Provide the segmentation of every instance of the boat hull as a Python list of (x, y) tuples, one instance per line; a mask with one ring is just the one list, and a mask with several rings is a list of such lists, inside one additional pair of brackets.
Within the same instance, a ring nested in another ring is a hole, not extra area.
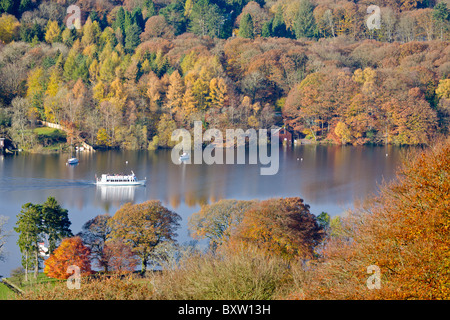
[(76, 159), (70, 159), (66, 162), (69, 164), (76, 164), (80, 161), (79, 160), (75, 158)]

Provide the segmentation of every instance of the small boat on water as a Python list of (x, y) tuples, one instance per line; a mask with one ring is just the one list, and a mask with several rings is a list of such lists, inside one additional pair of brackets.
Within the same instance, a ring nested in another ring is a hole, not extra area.
[(183, 153), (179, 158), (180, 161), (189, 160), (190, 157), (188, 153)]
[(78, 164), (79, 160), (76, 158), (71, 158), (69, 159), (68, 159), (67, 163), (70, 164)]
[(72, 165), (78, 164), (79, 160), (75, 157), (74, 158), (73, 151), (73, 146), (71, 141), (71, 147), (70, 145), (71, 151), (71, 158), (68, 159), (67, 164)]
[(138, 180), (136, 176), (132, 170), (130, 175), (108, 174), (102, 174), (100, 179), (96, 177), (96, 185), (122, 186), (145, 185), (146, 183), (146, 177), (145, 180)]

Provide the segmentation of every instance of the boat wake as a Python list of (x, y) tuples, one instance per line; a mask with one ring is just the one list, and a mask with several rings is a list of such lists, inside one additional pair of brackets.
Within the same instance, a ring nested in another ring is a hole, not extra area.
[(0, 177), (0, 192), (23, 190), (50, 189), (75, 188), (81, 188), (90, 187), (96, 184), (91, 180), (82, 180), (60, 179), (36, 178), (29, 178), (7, 177)]

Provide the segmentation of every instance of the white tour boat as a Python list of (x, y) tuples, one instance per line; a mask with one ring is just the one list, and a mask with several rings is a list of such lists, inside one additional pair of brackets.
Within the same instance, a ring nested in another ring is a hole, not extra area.
[(96, 177), (96, 185), (122, 186), (139, 185), (145, 185), (146, 183), (146, 177), (145, 180), (138, 180), (133, 171), (131, 171), (132, 175), (121, 175), (117, 174), (113, 175), (109, 174), (102, 174), (100, 179)]

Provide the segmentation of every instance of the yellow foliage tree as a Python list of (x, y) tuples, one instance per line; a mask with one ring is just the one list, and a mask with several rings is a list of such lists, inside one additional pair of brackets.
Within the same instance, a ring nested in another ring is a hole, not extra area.
[(166, 107), (172, 114), (179, 112), (182, 106), (183, 102), (184, 84), (183, 80), (178, 72), (179, 71), (174, 71), (169, 78), (169, 84), (167, 93), (166, 98), (167, 98)]
[(45, 94), (53, 97), (56, 96), (57, 93), (59, 88), (59, 84), (61, 81), (60, 73), (59, 72), (57, 68), (54, 68), (51, 74), (49, 81), (47, 85), (47, 89), (45, 92)]
[(46, 42), (51, 43), (55, 42), (56, 41), (60, 41), (61, 35), (61, 30), (56, 20), (49, 20), (47, 24), (46, 32), (45, 37)]
[(208, 96), (210, 107), (213, 108), (220, 109), (224, 106), (226, 98), (227, 91), (227, 87), (224, 79), (222, 78), (214, 78), (210, 80), (209, 91), (209, 98)]
[(97, 133), (96, 140), (97, 140), (97, 144), (103, 146), (111, 146), (111, 138), (107, 133), (105, 128), (100, 128)]
[(335, 133), (340, 139), (342, 144), (345, 144), (351, 141), (351, 132), (348, 127), (344, 122), (339, 121), (336, 126), (335, 129)]
[(12, 15), (5, 13), (3, 13), (0, 18), (0, 41), (7, 43), (11, 42), (14, 36), (16, 36), (19, 29), (20, 25), (19, 21)]
[(436, 94), (439, 98), (450, 99), (450, 79), (444, 79), (439, 81), (439, 84), (436, 90)]

